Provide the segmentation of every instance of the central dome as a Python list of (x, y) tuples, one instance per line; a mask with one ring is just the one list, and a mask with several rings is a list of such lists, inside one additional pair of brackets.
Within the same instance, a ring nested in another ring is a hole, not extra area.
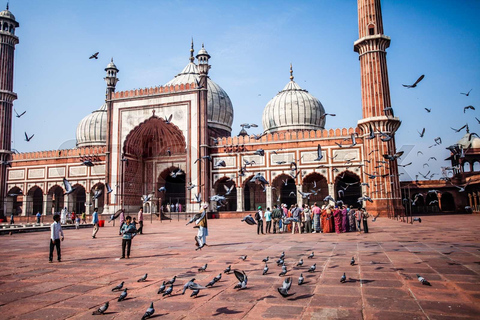
[(94, 146), (104, 146), (106, 143), (107, 119), (107, 105), (103, 104), (99, 109), (94, 111), (90, 114), (81, 120), (77, 127), (76, 136), (77, 143), (77, 147)]
[(262, 120), (265, 133), (289, 130), (317, 130), (324, 129), (325, 123), (325, 112), (324, 108), (319, 100), (300, 87), (293, 79), (293, 72), (291, 67), (290, 82), (272, 99), (267, 104), (264, 110)]
[[(208, 101), (207, 104), (208, 126), (214, 128), (230, 133), (232, 129), (231, 128), (233, 121), (233, 105), (227, 93), (217, 84), (209, 78), (207, 78)], [(172, 86), (184, 84), (189, 84), (198, 82), (200, 78), (197, 66), (193, 61), (193, 46), (191, 52), (190, 62), (175, 78), (165, 84), (165, 86)], [(202, 50), (206, 50), (203, 47)]]

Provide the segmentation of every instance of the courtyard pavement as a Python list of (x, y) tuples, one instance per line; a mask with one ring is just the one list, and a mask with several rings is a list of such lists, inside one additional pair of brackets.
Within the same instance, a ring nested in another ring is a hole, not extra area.
[[(0, 319), (140, 319), (150, 304), (154, 301), (155, 313), (153, 318), (164, 319), (433, 319), (480, 319), (480, 216), (457, 215), (424, 217), (421, 224), (410, 225), (385, 218), (369, 221), (370, 233), (360, 235), (356, 233), (336, 234), (279, 234), (257, 235), (255, 226), (249, 226), (237, 219), (209, 220), (209, 246), (195, 252), (193, 239), (197, 229), (185, 225), (185, 221), (145, 221), (145, 234), (134, 237), (130, 259), (119, 260), (121, 253), (121, 239), (118, 235), (118, 228), (110, 225), (100, 229), (96, 239), (91, 238), (92, 229), (66, 230), (62, 250), (62, 262), (48, 263), (49, 232), (6, 235), (0, 237)], [(195, 276), (197, 283), (204, 285), (221, 272), (223, 278), (211, 288), (201, 291), (197, 298), (190, 298), (190, 290), (184, 296), (178, 292), (186, 281)], [(281, 297), (277, 291), (284, 278), (279, 276), (280, 269), (275, 262), (283, 250), (286, 254), (287, 276), (292, 276), (293, 284), (288, 298)], [(238, 291), (232, 287), (238, 282), (233, 274), (223, 274), (223, 270), (231, 264), (234, 269), (244, 270), (248, 276), (248, 289)], [(161, 282), (170, 279), (177, 276), (172, 297), (156, 295)], [(110, 290), (123, 280), (129, 289), (126, 301), (117, 302), (118, 293)], [(92, 316), (92, 312), (107, 301), (111, 302), (108, 310), (104, 316)], [(269, 274), (262, 276), (262, 259), (270, 255)], [(429, 280), (432, 286), (424, 286), (416, 278), (417, 273)], [(305, 278), (306, 284), (298, 287), (297, 280), (301, 272)], [(318, 267), (314, 273), (306, 272), (313, 263)], [(301, 257), (305, 265), (300, 268), (294, 266)], [(149, 276), (145, 282), (137, 282), (146, 272)], [(345, 271), (347, 283), (340, 283), (340, 278)], [(196, 270), (208, 263), (206, 273)], [(353, 255), (358, 264), (349, 266)], [(306, 259), (312, 251), (316, 254), (313, 259)], [(240, 255), (249, 255), (245, 261), (240, 260)]]

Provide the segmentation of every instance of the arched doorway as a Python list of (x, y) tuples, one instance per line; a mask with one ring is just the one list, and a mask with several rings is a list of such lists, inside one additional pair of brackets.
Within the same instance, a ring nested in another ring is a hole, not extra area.
[(13, 187), (8, 191), (6, 201), (7, 201), (6, 205), (6, 213), (10, 214), (11, 213), (18, 214), (18, 215), (22, 213), (23, 192), (22, 191), (19, 187)]
[(425, 205), (427, 206), (427, 210), (430, 212), (438, 212), (439, 210), (439, 203), (437, 194), (434, 192), (428, 192), (425, 199)]
[(359, 176), (347, 170), (337, 175), (335, 182), (335, 197), (337, 201), (341, 200), (345, 204), (350, 206), (359, 207), (361, 204), (358, 203), (358, 198), (362, 196), (361, 184)]
[(297, 193), (295, 181), (290, 175), (285, 174), (281, 174), (272, 181), (272, 185), (275, 189), (273, 193), (273, 202), (277, 204), (277, 205), (282, 204), (286, 204), (289, 208), (293, 204), (297, 204)]
[(86, 204), (86, 193), (85, 188), (81, 185), (75, 185), (76, 190), (72, 193), (72, 206), (69, 211), (73, 211), (77, 214), (79, 214), (85, 212), (85, 206), (88, 205), (92, 205), (92, 210), (94, 207), (93, 208), (94, 203), (88, 204)]
[(323, 203), (323, 199), (328, 195), (328, 184), (326, 178), (322, 175), (318, 173), (314, 172), (307, 175), (303, 180), (302, 187), (302, 191), (305, 192), (312, 193), (308, 199), (304, 199), (304, 203), (311, 204), (315, 203), (319, 204)]
[(454, 212), (455, 210), (455, 205), (454, 198), (452, 194), (448, 192), (445, 192), (441, 194), (441, 210), (444, 212)]
[[(170, 206), (170, 212), (185, 211), (186, 199), (186, 179), (185, 174), (180, 168), (176, 167), (172, 167), (165, 170), (159, 175), (157, 186), (157, 197), (163, 206), (167, 205)], [(161, 187), (165, 187), (166, 191), (164, 192), (159, 192), (158, 189)], [(178, 173), (180, 169), (180, 173)], [(173, 203), (173, 207), (171, 206)]]
[(24, 214), (29, 215), (33, 214), (34, 215), (38, 212), (42, 213), (43, 211), (43, 192), (41, 188), (37, 186), (34, 186), (28, 191), (27, 196), (27, 209), (25, 213), (24, 211)]
[(266, 193), (264, 190), (264, 186), (258, 183), (249, 181), (254, 177), (252, 175), (246, 179), (244, 185), (244, 207), (245, 211), (253, 211), (257, 210), (258, 206), (261, 206), (264, 210), (266, 207)]
[[(235, 184), (229, 177), (223, 177), (215, 182), (214, 187), (215, 193), (219, 195), (224, 195), (226, 199), (225, 206), (218, 207), (217, 211), (237, 211), (237, 192)], [(229, 188), (234, 187), (228, 195), (227, 194), (226, 188), (231, 189)]]
[[(173, 168), (172, 163), (178, 164), (177, 167), (186, 168), (186, 143), (182, 131), (172, 123), (166, 123), (164, 119), (154, 116), (152, 116), (133, 129), (126, 137), (124, 144), (122, 157), (129, 160), (123, 166), (123, 171), (120, 183), (123, 202), (126, 207), (137, 207), (142, 205), (141, 195), (153, 194), (162, 199), (161, 202), (166, 203), (171, 201), (174, 203), (180, 202), (185, 207), (185, 183), (186, 179), (185, 174), (174, 177), (170, 176), (170, 171), (165, 174), (165, 170), (161, 174), (156, 171), (166, 167)], [(156, 191), (160, 186), (164, 186), (168, 189), (165, 194), (161, 194)]]
[(54, 185), (56, 186), (51, 187), (49, 191), (48, 190), (47, 200), (48, 198), (47, 204), (50, 203), (50, 204), (47, 208), (47, 213), (60, 213), (60, 212), (64, 207), (64, 192), (63, 188), (58, 185)]
[[(98, 208), (98, 212), (99, 214), (103, 213), (104, 207), (105, 191), (104, 184), (102, 183), (96, 183), (92, 188), (90, 192), (90, 198), (92, 202), (92, 209), (94, 208)], [(100, 191), (101, 189), (101, 194), (95, 200), (95, 195), (96, 191)], [(74, 211), (77, 213), (82, 213), (79, 211)]]

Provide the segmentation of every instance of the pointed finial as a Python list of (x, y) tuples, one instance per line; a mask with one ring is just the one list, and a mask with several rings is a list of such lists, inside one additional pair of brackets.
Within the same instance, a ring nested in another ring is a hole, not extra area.
[(192, 62), (193, 64), (194, 60), (194, 45), (193, 38), (192, 36), (191, 44), (190, 55), (190, 60), (189, 58), (190, 62)]
[(293, 74), (293, 70), (292, 63), (290, 63), (290, 79), (292, 82), (294, 78)]
[(113, 64), (113, 58), (112, 56), (111, 61)]
[(469, 131), (469, 127), (467, 123), (466, 128), (466, 132), (468, 135)]
[(7, 1), (6, 8), (6, 10), (9, 10), (9, 1)]
[(204, 43), (202, 43), (202, 48), (204, 48)]

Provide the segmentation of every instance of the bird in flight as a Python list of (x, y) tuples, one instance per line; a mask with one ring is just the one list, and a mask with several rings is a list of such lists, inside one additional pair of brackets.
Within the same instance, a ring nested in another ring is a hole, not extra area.
[(471, 88), (467, 93), (459, 93), (462, 94), (468, 97), (470, 93), (472, 90)]
[(458, 129), (456, 129), (452, 127), (450, 128), (453, 130), (457, 133), (466, 128), (468, 124), (465, 125)]
[(474, 109), (476, 108), (471, 105), (464, 107), (464, 112), (465, 114), (466, 110), (471, 109), (472, 110), (476, 110)]
[(404, 87), (409, 88), (415, 88), (419, 82), (423, 80), (424, 79), (424, 75), (421, 75), (415, 82), (415, 83), (411, 85), (407, 85), (403, 84)]
[(19, 118), (25, 114), (27, 112), (25, 111), (20, 114), (18, 114), (18, 113), (14, 108), (15, 113), (17, 118)]
[(424, 108), (429, 114), (431, 111), (431, 107), (430, 109), (426, 108)]
[(99, 52), (97, 52), (95, 53), (88, 58), (90, 59), (98, 59), (98, 56)]
[(34, 134), (30, 135), (32, 136), (27, 136), (29, 135), (25, 132), (25, 141), (29, 142), (34, 136)]
[(420, 133), (418, 130), (417, 130), (420, 135), (420, 136), (422, 139), (425, 133), (425, 129), (424, 127)]

